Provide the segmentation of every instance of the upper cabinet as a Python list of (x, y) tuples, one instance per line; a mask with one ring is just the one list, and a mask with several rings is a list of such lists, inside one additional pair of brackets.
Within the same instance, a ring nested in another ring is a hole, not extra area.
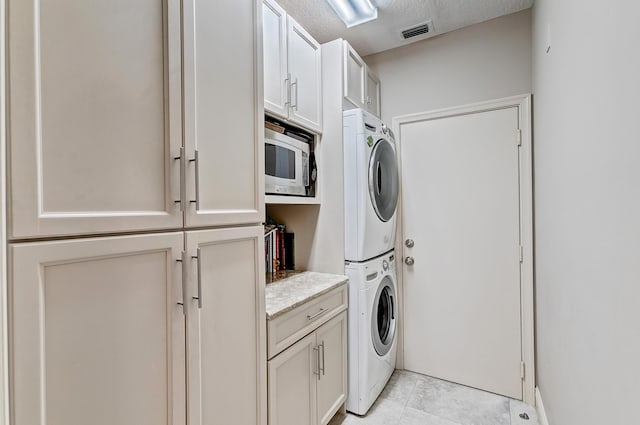
[(35, 0), (8, 0), (8, 61), (9, 223), (9, 235), (11, 239), (179, 228), (184, 225), (193, 226), (259, 223), (263, 218), (262, 85), (261, 42), (261, 1), (249, 0), (220, 3), (212, 0), (148, 1), (112, 0), (107, 8), (101, 0), (42, 2)]
[(321, 52), (319, 43), (312, 37), (290, 16), (276, 3), (271, 0), (263, 0), (264, 107), (267, 112), (318, 133), (322, 132), (322, 93), (321, 70)]
[(379, 80), (369, 67), (366, 68), (365, 100), (366, 110), (376, 116), (380, 118), (380, 84)]
[(369, 67), (348, 42), (344, 41), (343, 56), (343, 68), (344, 72), (343, 81), (343, 93), (348, 106), (353, 107), (362, 108), (375, 115), (380, 117), (380, 84), (378, 79)]
[(35, 0), (9, 0), (8, 55), (10, 176), (10, 238), (181, 227), (182, 223), (181, 207), (173, 201), (179, 198), (180, 167), (172, 158), (179, 155), (182, 136), (181, 112), (180, 2), (169, 1), (166, 10), (163, 2), (115, 0), (107, 7), (99, 0), (76, 2), (42, 2)]
[(189, 227), (259, 223), (264, 219), (264, 152), (263, 141), (264, 125), (261, 48), (262, 44), (261, 24), (262, 8), (259, 1), (249, 0), (220, 2), (213, 0), (185, 0), (184, 7), (184, 103), (185, 191), (185, 225)]

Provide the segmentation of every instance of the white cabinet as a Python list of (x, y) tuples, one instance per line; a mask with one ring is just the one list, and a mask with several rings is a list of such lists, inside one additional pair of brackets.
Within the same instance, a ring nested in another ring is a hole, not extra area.
[(285, 11), (276, 3), (272, 1), (263, 1), (263, 56), (264, 78), (264, 106), (266, 110), (281, 117), (288, 117), (289, 111), (289, 84), (287, 53), (287, 16)]
[(180, 167), (172, 158), (179, 155), (182, 136), (181, 99), (180, 2), (115, 0), (106, 7), (102, 1), (41, 2), (36, 0), (8, 0), (8, 87), (10, 167), (9, 238), (170, 228), (182, 226), (182, 213), (175, 201), (179, 196)]
[(366, 71), (365, 102), (366, 110), (376, 116), (380, 118), (380, 84), (379, 80), (369, 67), (367, 67)]
[(185, 223), (187, 227), (230, 225), (262, 222), (264, 218), (264, 172), (262, 62), (260, 61), (262, 44), (260, 31), (262, 11), (261, 1), (249, 0), (221, 2), (212, 0), (185, 0), (184, 5), (184, 142), (185, 152), (184, 171), (186, 175)]
[(269, 425), (316, 425), (316, 410), (317, 376), (313, 373), (317, 371), (318, 363), (317, 350), (315, 334), (311, 334), (304, 338), (276, 357), (268, 363), (269, 397)]
[(276, 3), (271, 0), (263, 0), (263, 43), (265, 96), (264, 105), (266, 111), (318, 133), (322, 132), (322, 101), (321, 52), (319, 43)]
[(12, 384), (15, 423), (22, 425), (83, 425), (89, 423), (99, 425), (186, 425), (205, 425), (217, 423), (231, 423), (239, 425), (264, 425), (266, 417), (266, 364), (263, 251), (263, 226), (246, 227), (146, 235), (31, 243), (11, 245), (12, 271), (12, 375), (18, 377)]
[(344, 71), (343, 83), (344, 85), (344, 97), (355, 106), (363, 108), (365, 107), (365, 90), (366, 64), (354, 49), (345, 41), (344, 44), (344, 65), (343, 63)]
[(264, 235), (262, 225), (247, 228), (223, 229), (186, 232), (186, 239), (190, 295), (187, 318), (188, 326), (188, 395), (189, 425), (233, 424), (238, 425), (263, 425), (266, 417), (266, 354), (264, 324), (265, 311), (264, 304)]
[(339, 315), (322, 326), (316, 332), (316, 342), (320, 349), (321, 368), (317, 383), (317, 420), (319, 425), (326, 425), (346, 399), (347, 365), (347, 359), (345, 355), (347, 340), (347, 322), (346, 311)]
[(185, 325), (183, 312), (178, 302), (183, 302), (179, 260), (183, 245), (183, 234), (174, 233), (10, 245), (11, 259), (11, 310), (12, 360), (12, 423), (23, 425), (86, 425), (141, 425), (185, 425)]
[(344, 98), (348, 103), (348, 107), (355, 107), (364, 109), (380, 118), (380, 85), (379, 80), (358, 54), (348, 42), (344, 41), (343, 54), (343, 92)]
[(108, 8), (99, 0), (55, 3), (32, 0), (8, 0), (8, 87), (10, 172), (9, 231), (10, 239), (179, 228), (257, 223), (263, 220), (263, 111), (261, 47), (261, 1), (251, 0), (220, 3), (212, 0), (111, 1)]
[(269, 425), (326, 425), (346, 400), (347, 388), (347, 314), (346, 284), (329, 292), (318, 299), (304, 304), (268, 322), (268, 350), (270, 359), (268, 363), (269, 399), (268, 411)]

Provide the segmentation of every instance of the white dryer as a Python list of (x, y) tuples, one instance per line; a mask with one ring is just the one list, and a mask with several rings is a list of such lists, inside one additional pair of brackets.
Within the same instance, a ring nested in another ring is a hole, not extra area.
[(395, 369), (396, 355), (397, 302), (396, 289), (396, 272), (394, 250), (363, 263), (347, 263), (345, 268), (349, 281), (348, 340), (348, 361), (349, 367), (348, 378), (348, 395), (346, 403), (346, 410), (359, 415), (364, 415), (369, 409), (380, 394)]
[(343, 112), (344, 174), (345, 188), (344, 192), (345, 226), (345, 260), (350, 261), (364, 261), (390, 251), (394, 246), (396, 215), (396, 209), (399, 188), (395, 144), (392, 132), (386, 128), (378, 118), (360, 108)]

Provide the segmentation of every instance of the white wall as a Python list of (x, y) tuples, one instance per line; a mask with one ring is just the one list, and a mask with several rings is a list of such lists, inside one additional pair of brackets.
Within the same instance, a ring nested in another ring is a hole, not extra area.
[(365, 61), (375, 70), (381, 81), (381, 100), (383, 120), (389, 125), (395, 116), (432, 110), (531, 92), (531, 10), (519, 12), (402, 47), (366, 57)]
[[(537, 359), (538, 383), (550, 425), (591, 425), (640, 423), (635, 407), (640, 397), (640, 140), (637, 124), (640, 118), (640, 48), (639, 3), (630, 1), (604, 3), (593, 0), (536, 0), (533, 15), (533, 81), (534, 95), (537, 330)], [(551, 49), (547, 55), (546, 39), (551, 32)]]

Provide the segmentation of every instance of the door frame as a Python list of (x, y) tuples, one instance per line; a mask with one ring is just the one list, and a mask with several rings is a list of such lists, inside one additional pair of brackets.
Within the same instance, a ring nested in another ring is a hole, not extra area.
[[(521, 358), (524, 376), (522, 383), (523, 401), (531, 405), (535, 405), (535, 338), (534, 334), (533, 231), (533, 189), (531, 111), (531, 93), (430, 111), (398, 116), (392, 119), (393, 130), (396, 137), (396, 145), (400, 186), (397, 213), (397, 227), (395, 247), (397, 253), (402, 253), (399, 260), (404, 262), (404, 246), (402, 242), (404, 231), (404, 225), (402, 207), (403, 202), (402, 183), (402, 165), (400, 160), (402, 149), (402, 126), (406, 124), (443, 118), (517, 107), (519, 124), (521, 145), (519, 150), (520, 194), (520, 231), (523, 256), (520, 269), (521, 287)], [(398, 328), (398, 351), (396, 367), (402, 369), (404, 365), (404, 267), (398, 267), (397, 276), (398, 300), (400, 314)], [(514, 134), (514, 143), (518, 140)]]

